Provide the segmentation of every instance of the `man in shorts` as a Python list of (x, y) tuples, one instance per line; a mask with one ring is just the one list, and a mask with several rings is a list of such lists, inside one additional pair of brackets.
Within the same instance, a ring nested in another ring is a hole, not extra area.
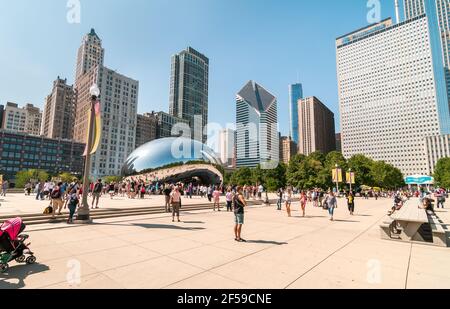
[[(99, 199), (101, 195), (103, 187), (102, 180), (100, 179), (99, 178), (97, 182), (94, 186), (92, 194), (93, 198), (92, 203), (92, 209), (96, 208), (100, 208), (98, 207), (99, 201)], [(95, 207), (94, 205), (95, 203)]]
[(244, 223), (244, 209), (247, 205), (242, 191), (243, 191), (242, 187), (238, 186), (240, 187), (237, 187), (237, 194), (235, 195), (234, 202), (235, 227), (234, 228), (235, 237), (235, 241), (240, 242), (247, 242), (241, 236), (242, 226)]
[(180, 216), (181, 198), (181, 194), (180, 194), (178, 186), (175, 186), (172, 191), (170, 195), (170, 202), (172, 206), (172, 222), (176, 221), (175, 220), (175, 214), (177, 217), (179, 223), (180, 221)]

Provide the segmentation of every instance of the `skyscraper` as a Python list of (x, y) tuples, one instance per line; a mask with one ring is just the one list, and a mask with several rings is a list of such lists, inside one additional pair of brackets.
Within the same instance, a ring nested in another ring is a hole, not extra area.
[(298, 83), (289, 85), (289, 100), (290, 106), (289, 104), (290, 118), (290, 136), (294, 142), (298, 145), (299, 143), (299, 139), (298, 132), (299, 128), (298, 115), (298, 101), (303, 98), (303, 93), (302, 84)]
[(32, 104), (26, 104), (26, 106), (21, 108), (15, 103), (7, 102), (3, 114), (3, 119), (2, 128), (6, 130), (11, 131), (31, 134), (34, 135), (40, 135), (40, 130), (42, 115), (40, 109)]
[(81, 45), (78, 50), (77, 59), (75, 81), (75, 87), (77, 86), (77, 82), (79, 78), (88, 72), (93, 68), (98, 65), (103, 65), (104, 59), (104, 50), (102, 47), (102, 42), (96, 33), (94, 29), (91, 29), (90, 33), (86, 34), (83, 39)]
[(170, 95), (170, 114), (183, 119), (188, 120), (191, 128), (191, 137), (206, 144), (207, 135), (203, 132), (204, 127), (208, 124), (208, 94), (209, 72), (209, 58), (190, 47), (172, 57), (171, 72)]
[(135, 149), (147, 143), (156, 139), (157, 137), (157, 133), (158, 117), (156, 113), (152, 112), (153, 113), (144, 113), (143, 115), (137, 114), (136, 133), (136, 142)]
[(296, 155), (297, 151), (297, 144), (289, 137), (281, 137), (280, 140), (280, 161), (284, 163), (285, 164), (289, 164), (290, 161), (293, 156)]
[(73, 130), (75, 114), (76, 98), (76, 93), (73, 86), (67, 84), (67, 79), (61, 79), (59, 76), (53, 83), (53, 88), (51, 94), (47, 96), (42, 118), (41, 131), (41, 135), (49, 138), (66, 139), (73, 139)]
[(445, 76), (446, 80), (448, 97), (450, 98), (450, 0), (404, 0), (405, 19), (410, 19), (425, 14), (432, 14), (437, 16), (437, 21), (441, 35), (441, 39), (443, 59), (443, 64), (445, 68)]
[(4, 105), (1, 105), (0, 103), (0, 128), (4, 127), (3, 126), (4, 109)]
[[(404, 4), (404, 9), (405, 19), (410, 19), (420, 15), (425, 14), (425, 0), (403, 0)], [(441, 0), (436, 0), (439, 1)]]
[(86, 143), (88, 126), (88, 114), (91, 104), (90, 88), (93, 84), (97, 84), (100, 90), (100, 101), (102, 120), (102, 134), (100, 146), (96, 153), (91, 158), (91, 176), (95, 178), (112, 175), (120, 175), (121, 169), (126, 159), (135, 148), (137, 113), (139, 82), (108, 68), (103, 65), (104, 53), (100, 39), (93, 29), (85, 36), (78, 51), (75, 88), (77, 97), (73, 137), (75, 141)]
[(235, 144), (236, 136), (236, 131), (231, 129), (224, 129), (219, 132), (219, 152), (221, 161), (223, 165), (228, 167), (232, 167), (233, 165), (235, 154), (235, 148), (236, 142)]
[(249, 81), (239, 92), (237, 95), (236, 127), (237, 167), (255, 167), (260, 164), (263, 168), (274, 168), (279, 162), (279, 141), (277, 117), (277, 102), (276, 97), (271, 94), (261, 86), (253, 81)]
[(315, 97), (309, 97), (298, 101), (299, 138), (300, 142), (298, 146), (299, 153), (306, 155), (309, 155), (314, 152), (319, 151), (326, 154), (332, 151), (336, 150), (335, 129), (334, 113), (325, 106), (320, 100)]
[(128, 156), (135, 148), (138, 95), (139, 87), (139, 82), (116, 72), (101, 65), (98, 65), (85, 74), (80, 77), (77, 86), (77, 99), (76, 114), (74, 128), (74, 140), (85, 143), (87, 134), (88, 124), (88, 112), (91, 105), (91, 96), (89, 90), (92, 84), (96, 83), (101, 91), (100, 101), (102, 116), (102, 138), (100, 146), (98, 150), (91, 158), (92, 162), (91, 171), (92, 177), (96, 178), (111, 175), (119, 175), (124, 162)]
[(370, 26), (341, 37), (336, 40), (338, 82), (343, 154), (348, 158), (356, 154), (364, 154), (376, 160), (383, 160), (396, 166), (406, 175), (423, 174), (427, 172), (424, 138), (428, 136), (450, 133), (450, 123), (449, 108), (442, 61), (442, 53), (435, 13), (419, 16), (395, 25), (390, 18)]

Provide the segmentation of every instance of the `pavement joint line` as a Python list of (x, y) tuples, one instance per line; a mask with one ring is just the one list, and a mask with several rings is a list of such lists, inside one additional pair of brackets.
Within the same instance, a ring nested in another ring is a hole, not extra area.
[[(214, 272), (213, 270), (235, 262), (256, 254), (272, 248), (279, 245), (274, 244), (269, 246), (242, 256), (238, 258), (233, 260), (211, 268), (206, 270), (202, 272), (172, 283), (162, 288), (164, 289), (179, 283), (183, 281), (188, 280), (195, 277), (203, 274), (207, 272), (210, 272), (214, 274), (221, 275)], [(309, 234), (314, 233), (321, 230), (329, 228), (331, 225), (327, 225), (323, 224), (325, 225), (306, 233), (292, 238), (285, 241), (286, 242), (292, 241), (303, 237)], [(366, 230), (361, 233), (362, 234), (369, 230), (380, 221), (382, 217), (372, 225)], [(212, 243), (213, 246), (220, 242)], [(299, 278), (292, 282), (293, 283), (299, 279)], [(360, 236), (358, 235), (355, 239), (356, 239)], [(230, 278), (226, 278), (229, 279), (236, 281)], [(349, 216), (345, 218), (350, 218)], [(353, 240), (349, 241), (352, 242)], [(220, 248), (223, 249), (225, 248)]]
[(413, 245), (413, 243), (410, 244), (409, 256), (407, 269), (405, 281), (405, 290), (408, 289), (408, 281), (410, 268), (412, 255)]
[(310, 272), (319, 266), (331, 257), (340, 251), (348, 246), (352, 243), (370, 230), (379, 223), (379, 221), (383, 219), (386, 215), (383, 215), (374, 223), (371, 225), (366, 229), (361, 232), (355, 237), (345, 244), (337, 249), (326, 257), (320, 261), (320, 262), (313, 266), (302, 274), (296, 279), (287, 285), (284, 289), (287, 289), (296, 282)]

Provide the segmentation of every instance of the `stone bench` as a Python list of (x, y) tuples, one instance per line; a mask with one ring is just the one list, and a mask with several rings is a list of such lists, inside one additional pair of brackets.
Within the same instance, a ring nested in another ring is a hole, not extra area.
[(450, 232), (445, 224), (444, 224), (434, 215), (433, 215), (429, 217), (429, 218), (433, 239), (433, 243), (437, 245), (442, 247), (446, 247), (450, 246)]
[(393, 226), (395, 223), (395, 222), (391, 217), (387, 216), (385, 218), (380, 226), (381, 237), (382, 239), (391, 240), (392, 238), (392, 234)]

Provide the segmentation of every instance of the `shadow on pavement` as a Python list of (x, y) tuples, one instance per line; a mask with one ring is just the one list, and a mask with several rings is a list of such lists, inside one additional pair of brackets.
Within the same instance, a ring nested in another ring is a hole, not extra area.
[(360, 221), (350, 220), (344, 220), (334, 219), (334, 222), (338, 222), (351, 223), (360, 223)]
[[(205, 230), (205, 228), (199, 227), (183, 227), (175, 225), (159, 224), (140, 224), (136, 223), (128, 224), (123, 224), (103, 223), (93, 223), (96, 225), (100, 225), (121, 226), (135, 226), (144, 228), (149, 229), (164, 229), (181, 230), (194, 231), (201, 230)], [(185, 222), (180, 222), (183, 223)]]
[(25, 284), (24, 280), (29, 276), (35, 274), (47, 271), (50, 269), (47, 265), (39, 264), (27, 265), (23, 264), (21, 265), (17, 265), (10, 267), (7, 273), (0, 273), (0, 289), (15, 289), (24, 288)]
[(194, 231), (197, 230), (203, 230), (206, 228), (194, 227), (182, 227), (174, 225), (158, 224), (133, 224), (131, 225), (150, 229), (165, 229), (184, 230)]
[(182, 223), (191, 224), (205, 224), (205, 222), (199, 221), (182, 221)]
[(283, 242), (270, 241), (260, 240), (247, 240), (247, 243), (264, 244), (279, 245), (277, 246), (286, 245), (289, 243)]

